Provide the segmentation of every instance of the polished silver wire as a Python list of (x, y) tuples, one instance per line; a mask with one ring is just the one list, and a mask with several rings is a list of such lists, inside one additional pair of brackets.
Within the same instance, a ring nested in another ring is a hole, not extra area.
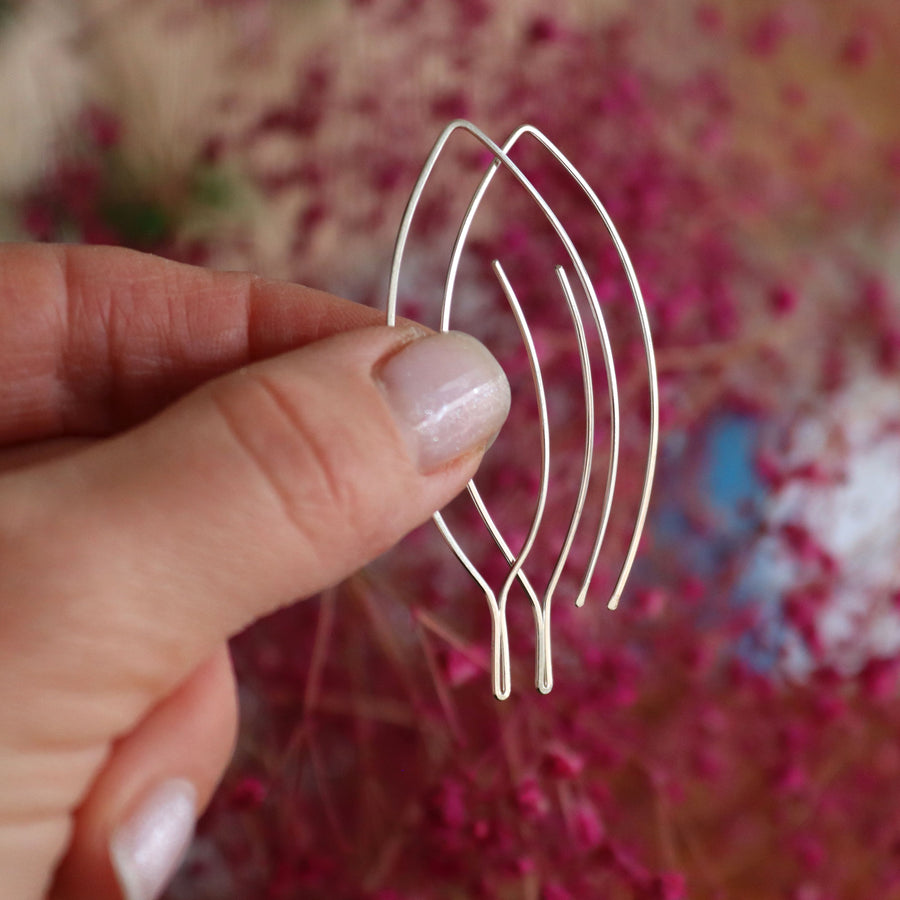
[[(458, 232), (450, 262), (441, 313), (441, 330), (448, 330), (455, 275), (470, 226), (493, 175), (501, 162), (507, 166), (540, 207), (566, 248), (579, 275), (579, 279), (591, 303), (592, 313), (599, 332), (609, 388), (611, 412), (611, 446), (603, 513), (592, 556), (595, 560), (609, 518), (617, 467), (619, 440), (618, 391), (607, 330), (594, 289), (582, 260), (568, 234), (553, 211), (531, 183), (500, 148), (470, 123), (456, 122), (449, 125), (438, 140), (423, 169), (401, 224), (389, 291), (388, 322), (392, 324), (391, 297), (395, 301), (402, 254), (413, 213), (435, 162), (447, 140), (457, 128), (465, 128), (496, 154), (500, 161), (491, 165), (473, 196)], [(539, 601), (520, 565), (515, 567), (515, 573), (535, 608), (537, 637), (536, 646), (536, 686), (546, 694), (552, 687), (552, 660), (549, 636), (549, 609), (554, 591), (578, 527), (590, 476), (593, 445), (593, 402), (590, 402), (589, 432), (585, 440), (586, 452), (578, 495), (582, 499), (576, 506), (569, 528), (570, 539), (565, 540), (553, 577), (543, 598)], [(494, 691), (501, 699), (508, 694), (507, 664), (508, 660), (508, 639), (505, 626), (505, 599), (508, 589), (499, 600), (492, 591), (485, 594), (492, 611), (494, 622)], [(509, 548), (485, 506), (474, 482), (469, 481), (468, 491), (492, 537), (511, 565), (516, 558)], [(470, 573), (475, 569), (451, 535), (439, 512), (434, 518), (438, 528)], [(590, 366), (588, 354), (579, 346), (585, 379), (590, 382)], [(546, 409), (538, 398), (542, 427), (547, 417)], [(573, 297), (569, 307), (575, 317), (579, 315)], [(507, 297), (516, 313), (514, 295), (507, 291)], [(540, 491), (546, 491), (547, 474), (543, 474)], [(508, 148), (521, 134), (516, 132), (507, 143)], [(533, 370), (538, 361), (530, 355), (529, 360)], [(483, 589), (483, 579), (476, 579)]]
[[(536, 188), (507, 154), (525, 134), (537, 140), (569, 174), (587, 196), (604, 223), (620, 257), (637, 310), (648, 369), (650, 392), (650, 437), (643, 486), (631, 540), (608, 604), (610, 609), (616, 608), (632, 566), (646, 519), (658, 445), (658, 389), (654, 354), (645, 304), (629, 256), (604, 206), (580, 173), (553, 143), (532, 125), (524, 125), (511, 134), (502, 148), (469, 122), (457, 119), (443, 130), (427, 158), (408, 201), (397, 236), (391, 268), (387, 306), (387, 325), (395, 325), (402, 261), (417, 206), (436, 163), (448, 140), (458, 129), (468, 132), (495, 156), (471, 198), (456, 235), (444, 287), (439, 330), (449, 330), (456, 276), (469, 230), (485, 194), (498, 168), (505, 167), (536, 202), (566, 249), (588, 303), (599, 340), (607, 379), (610, 409), (610, 448), (603, 505), (587, 565), (576, 595), (576, 606), (583, 606), (597, 564), (611, 513), (619, 457), (620, 423), (617, 381), (608, 332), (600, 305), (584, 263), (561, 222)], [(515, 319), (528, 356), (538, 408), (541, 449), (541, 472), (537, 501), (525, 542), (517, 555), (510, 548), (487, 509), (474, 481), (468, 482), (468, 492), (487, 529), (511, 568), (498, 592), (493, 589), (471, 561), (439, 513), (433, 518), (442, 536), (485, 595), (492, 618), (492, 677), (494, 694), (500, 699), (508, 698), (511, 688), (510, 660), (506, 613), (509, 590), (518, 580), (533, 606), (536, 634), (535, 684), (545, 694), (553, 685), (550, 619), (552, 601), (580, 525), (592, 474), (595, 415), (591, 365), (583, 322), (565, 268), (556, 266), (557, 277), (573, 323), (582, 375), (585, 407), (585, 439), (581, 478), (567, 532), (545, 592), (539, 599), (523, 568), (538, 536), (548, 494), (550, 446), (549, 419), (540, 363), (521, 304), (499, 261), (495, 260), (492, 267)]]

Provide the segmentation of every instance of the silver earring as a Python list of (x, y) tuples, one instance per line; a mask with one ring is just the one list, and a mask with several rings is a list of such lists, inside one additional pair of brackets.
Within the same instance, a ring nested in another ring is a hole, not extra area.
[[(403, 214), (394, 249), (387, 300), (387, 325), (395, 325), (400, 274), (413, 219), (427, 182), (447, 142), (456, 131), (465, 131), (494, 155), (468, 205), (455, 238), (444, 286), (439, 330), (448, 331), (458, 269), (472, 221), (497, 170), (504, 166), (537, 204), (563, 244), (588, 305), (600, 345), (609, 391), (610, 419), (610, 445), (603, 504), (591, 549), (575, 598), (576, 606), (584, 605), (606, 532), (614, 498), (619, 458), (620, 430), (619, 397), (614, 362), (606, 324), (595, 290), (582, 259), (557, 214), (508, 154), (525, 135), (537, 141), (577, 184), (590, 201), (617, 250), (636, 309), (645, 353), (649, 384), (649, 439), (642, 490), (631, 537), (619, 574), (608, 601), (608, 608), (616, 609), (631, 570), (646, 519), (658, 447), (658, 387), (654, 354), (646, 309), (630, 258), (607, 211), (579, 171), (545, 135), (531, 125), (521, 125), (501, 147), (470, 122), (456, 119), (442, 131), (423, 166)], [(556, 275), (573, 324), (582, 376), (585, 422), (585, 436), (580, 483), (569, 524), (546, 588), (539, 596), (524, 570), (527, 559), (538, 539), (549, 492), (550, 427), (541, 366), (527, 321), (513, 287), (498, 259), (491, 266), (513, 314), (528, 356), (538, 409), (541, 447), (540, 482), (535, 510), (521, 551), (513, 553), (491, 516), (473, 479), (466, 488), (493, 540), (510, 566), (501, 586), (492, 587), (467, 556), (439, 511), (433, 518), (444, 539), (485, 595), (492, 620), (492, 678), (495, 697), (506, 699), (511, 691), (510, 654), (506, 610), (510, 589), (517, 580), (532, 603), (536, 635), (536, 687), (547, 694), (553, 685), (550, 615), (553, 598), (579, 529), (592, 477), (596, 405), (584, 323), (565, 266), (556, 265)]]

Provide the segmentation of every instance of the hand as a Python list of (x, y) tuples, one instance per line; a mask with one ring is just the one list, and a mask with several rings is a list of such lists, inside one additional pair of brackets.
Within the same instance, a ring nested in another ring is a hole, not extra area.
[(508, 411), (509, 391), (501, 370), (480, 344), (461, 335), (434, 335), (416, 326), (382, 327), (379, 313), (308, 289), (232, 273), (212, 273), (117, 249), (0, 245), (0, 879), (1, 900), (150, 899), (162, 890), (230, 756), (236, 729), (235, 690), (225, 640), (258, 617), (339, 580), (392, 544), (460, 491)]

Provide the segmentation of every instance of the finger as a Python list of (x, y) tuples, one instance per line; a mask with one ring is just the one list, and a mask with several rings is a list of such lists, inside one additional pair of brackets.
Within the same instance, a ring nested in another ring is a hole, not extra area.
[[(166, 693), (220, 642), (266, 612), (336, 582), (387, 548), (443, 505), (463, 487), (508, 411), (509, 393), (501, 368), (475, 340), (458, 334), (423, 336), (417, 330), (377, 327), (338, 335), (210, 382), (146, 424), (62, 459), (0, 478), (0, 508), (5, 509), (7, 534), (0, 537), (0, 597), (16, 598), (1, 611), (0, 658), (13, 658), (17, 665), (0, 669), (0, 694), (21, 695), (20, 683), (36, 694), (44, 689), (39, 714), (27, 704), (0, 710), (0, 729), (43, 744), (75, 715), (82, 740), (98, 740), (127, 728), (148, 702)], [(18, 684), (3, 684), (14, 670)]]
[(246, 363), (271, 356), (339, 332), (384, 321), (382, 313), (308, 288), (270, 281), (242, 273), (214, 272), (119, 248), (0, 244), (0, 444), (71, 434), (102, 435), (143, 420), (202, 382)]
[(227, 649), (223, 647), (159, 704), (131, 732), (116, 743), (109, 758), (74, 817), (74, 834), (66, 856), (57, 873), (51, 900), (114, 900), (157, 896), (173, 872), (190, 839), (196, 817), (208, 801), (231, 756), (237, 728), (237, 709), (234, 677)]
[(0, 473), (28, 467), (38, 463), (61, 457), (83, 449), (93, 443), (93, 439), (74, 437), (49, 438), (35, 443), (17, 444), (7, 447), (0, 447)]

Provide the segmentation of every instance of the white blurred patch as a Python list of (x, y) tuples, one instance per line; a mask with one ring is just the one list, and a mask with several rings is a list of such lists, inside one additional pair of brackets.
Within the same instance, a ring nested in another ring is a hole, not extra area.
[[(892, 599), (900, 589), (900, 382), (893, 378), (870, 376), (860, 379), (831, 400), (826, 408), (810, 413), (793, 424), (782, 458), (788, 470), (814, 464), (825, 474), (821, 479), (791, 479), (771, 500), (767, 517), (773, 536), (762, 541), (752, 578), (773, 593), (786, 592), (811, 578), (808, 566), (799, 560), (777, 529), (786, 524), (800, 525), (837, 564), (829, 577), (830, 596), (817, 619), (824, 648), (824, 661), (845, 669), (855, 669), (871, 658), (900, 651), (900, 617)], [(810, 664), (799, 648), (789, 646), (786, 664), (793, 672)]]
[(42, 174), (51, 159), (59, 136), (71, 123), (81, 106), (84, 86), (83, 69), (74, 47), (77, 19), (72, 4), (49, 0), (31, 0), (15, 11), (0, 29), (0, 105), (3, 133), (0, 143), (0, 194), (22, 190)]

